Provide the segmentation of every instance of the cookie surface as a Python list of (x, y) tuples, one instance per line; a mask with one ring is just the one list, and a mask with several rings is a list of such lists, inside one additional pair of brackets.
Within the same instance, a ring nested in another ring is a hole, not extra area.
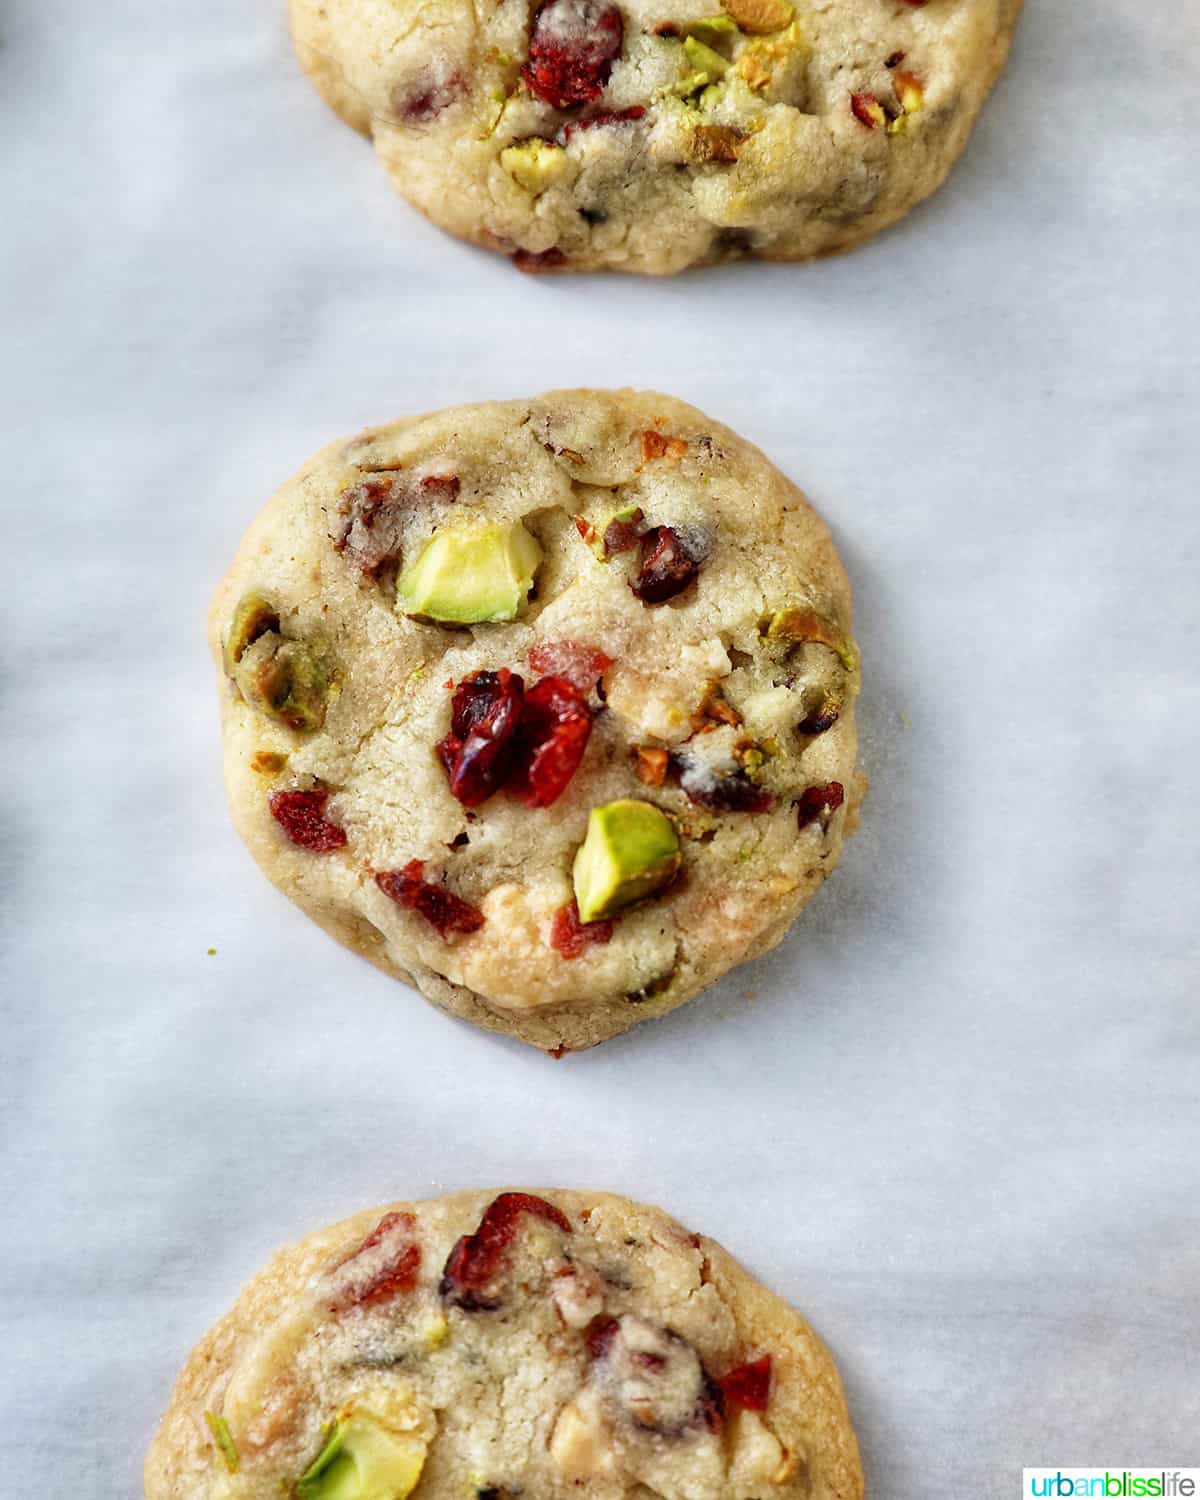
[(853, 710), (859, 679), (847, 581), (824, 522), (755, 448), (693, 408), (653, 393), (572, 391), (525, 401), (462, 407), (392, 424), (331, 445), (282, 488), (252, 526), (210, 609), (210, 640), (221, 671), (227, 785), (235, 823), (265, 873), (329, 932), (451, 1013), (552, 1051), (586, 1047), (684, 1002), (735, 964), (772, 947), (836, 862), (861, 797)]
[(545, 1194), (472, 1192), (360, 1214), (281, 1251), (191, 1355), (145, 1463), (146, 1500), (401, 1500), (414, 1491), (423, 1500), (585, 1494), (598, 1500), (655, 1495), (664, 1500), (858, 1500), (864, 1491), (858, 1454), (838, 1375), (829, 1353), (798, 1313), (751, 1278), (717, 1243), (685, 1230), (661, 1211), (608, 1195), (553, 1190)]
[(430, 0), (290, 0), (293, 32), (302, 63), (322, 95), (348, 123), (370, 136), (396, 188), (444, 230), (513, 256), (522, 270), (616, 268), (655, 274), (747, 256), (791, 261), (849, 248), (892, 223), (936, 189), (964, 148), (976, 117), (1005, 59), (1022, 0), (601, 0)]

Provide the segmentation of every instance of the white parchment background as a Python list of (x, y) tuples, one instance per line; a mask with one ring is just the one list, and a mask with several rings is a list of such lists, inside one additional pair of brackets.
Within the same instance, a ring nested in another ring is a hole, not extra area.
[[(807, 267), (741, 267), (664, 281), (531, 279), (430, 229), (390, 193), (369, 149), (320, 105), (290, 57), (279, 0), (7, 0), (0, 10), (0, 259), (4, 710), (0, 736), (4, 910), (0, 1406), (7, 1435), (0, 1494), (135, 1496), (144, 1445), (186, 1351), (277, 1243), (371, 1202), (482, 1183), (595, 1184), (656, 1200), (716, 1236), (812, 1318), (840, 1359), (875, 1496), (915, 1500), (953, 1481), (982, 1497), (1016, 1497), (1022, 1464), (1200, 1464), (1198, 599), (1200, 14), (1195, 0), (1031, 0), (1010, 68), (949, 188), (902, 226), (855, 255)], [(245, 525), (278, 482), (332, 436), (413, 410), (576, 383), (656, 385), (699, 404), (758, 442), (830, 518), (852, 574), (866, 671), (864, 756), (874, 782), (860, 838), (780, 951), (665, 1022), (561, 1063), (451, 1022), (323, 937), (259, 877), (226, 822), (202, 610)]]

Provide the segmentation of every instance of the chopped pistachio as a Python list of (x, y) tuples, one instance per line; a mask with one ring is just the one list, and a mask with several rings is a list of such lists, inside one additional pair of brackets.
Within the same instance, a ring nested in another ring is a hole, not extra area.
[(440, 1316), (430, 1321), (425, 1329), (424, 1336), (425, 1346), (429, 1351), (433, 1351), (443, 1346), (448, 1342), (450, 1334), (449, 1323), (445, 1316)]
[(570, 161), (563, 147), (537, 137), (503, 148), (500, 154), (500, 162), (506, 172), (523, 188), (535, 195), (539, 194), (570, 171)]
[(331, 683), (331, 672), (323, 655), (305, 642), (285, 639), (271, 635), (259, 638), (244, 655), (237, 668), (235, 679), (244, 699), (248, 704), (293, 730), (308, 731), (319, 729), (324, 722)]
[(261, 595), (251, 592), (241, 598), (235, 609), (224, 641), (224, 656), (226, 672), (231, 675), (249, 648), (263, 635), (279, 630), (280, 623), (278, 611)]
[(682, 24), (681, 31), (684, 36), (694, 36), (702, 42), (710, 43), (722, 37), (735, 33), (737, 29), (736, 24), (729, 15), (722, 13)]
[(855, 671), (858, 664), (858, 655), (853, 643), (837, 629), (833, 623), (813, 609), (795, 606), (787, 606), (775, 611), (762, 631), (768, 640), (799, 644), (809, 642), (824, 645), (836, 653), (846, 671)]
[(277, 775), (285, 769), (289, 758), (287, 754), (266, 750), (257, 750), (250, 758), (250, 769), (258, 774), (269, 775)]
[[(203, 1416), (229, 1473), (237, 1473), (240, 1465), (239, 1455), (228, 1425), (223, 1416), (206, 1409)], [(216, 950), (209, 950), (211, 954)]]
[(730, 65), (727, 59), (693, 35), (687, 35), (684, 40), (684, 52), (693, 72), (703, 72), (709, 81), (723, 77)]

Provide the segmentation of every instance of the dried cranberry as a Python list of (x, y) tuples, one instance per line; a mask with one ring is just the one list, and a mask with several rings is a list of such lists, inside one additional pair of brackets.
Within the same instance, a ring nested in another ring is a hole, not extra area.
[(722, 1394), (719, 1386), (705, 1373), (704, 1380), (704, 1388), (700, 1399), (698, 1415), (700, 1420), (710, 1433), (719, 1433), (723, 1426), (725, 1413)]
[(813, 709), (797, 726), (797, 730), (800, 734), (814, 737), (826, 732), (836, 724), (840, 718), (842, 705), (839, 700), (832, 698), (824, 698), (818, 707)]
[(369, 476), (342, 493), (340, 507), (343, 523), (333, 545), (340, 554), (348, 554), (366, 576), (375, 577), (387, 564), (396, 562), (400, 554), (402, 533), (406, 518), (407, 487), (397, 474)]
[(867, 92), (852, 93), (850, 102), (852, 112), (857, 120), (868, 129), (875, 129), (885, 121), (884, 110), (875, 94)]
[(479, 929), (486, 921), (482, 912), (441, 885), (426, 882), (423, 877), (424, 867), (422, 861), (414, 859), (397, 871), (376, 873), (376, 883), (386, 896), (402, 907), (416, 911), (430, 923), (444, 939), (451, 932), (470, 933)]
[(615, 518), (608, 523), (603, 535), (603, 552), (607, 559), (634, 548), (641, 535), (641, 526), (644, 516), (641, 508), (636, 508), (628, 518), (624, 519)]
[(529, 651), (530, 666), (540, 675), (557, 677), (566, 680), (582, 695), (590, 693), (603, 673), (612, 663), (612, 658), (593, 646), (571, 641), (564, 641), (536, 645)]
[(438, 754), (448, 773), (452, 794), (467, 807), (477, 806), (494, 793), (507, 778), (512, 768), (522, 714), (525, 684), (520, 676), (502, 668), (498, 671), (478, 671), (465, 678), (456, 689), (452, 703), (451, 731), (437, 746)]
[(361, 1245), (339, 1263), (338, 1269), (349, 1267), (360, 1257), (378, 1248), (387, 1240), (396, 1239), (394, 1251), (384, 1263), (363, 1279), (356, 1279), (352, 1271), (345, 1277), (334, 1298), (333, 1305), (338, 1308), (371, 1305), (411, 1291), (415, 1288), (420, 1270), (422, 1254), (420, 1245), (402, 1237), (412, 1232), (416, 1223), (414, 1216), (406, 1212), (393, 1212), (386, 1215)]
[(340, 503), (341, 527), (333, 543), (339, 554), (348, 555), (368, 578), (377, 578), (384, 569), (397, 563), (400, 557), (404, 531), (413, 510), (431, 501), (453, 502), (459, 493), (460, 481), (455, 475), (432, 475), (423, 477), (415, 487), (410, 476), (399, 471), (367, 476), (342, 494)]
[(601, 1316), (592, 1320), (586, 1330), (585, 1339), (589, 1353), (593, 1359), (600, 1359), (607, 1356), (620, 1330), (620, 1326), (616, 1318)]
[(326, 789), (277, 791), (267, 799), (270, 812), (292, 843), (311, 852), (330, 852), (345, 847), (348, 837), (343, 828), (325, 818), (324, 811), (330, 794)]
[(434, 62), (422, 76), (394, 89), (391, 98), (392, 110), (403, 124), (425, 124), (436, 118), (439, 114), (462, 96), (465, 90), (463, 79), (443, 62)]
[(614, 62), (621, 52), (623, 39), (623, 20), (620, 10), (608, 0), (544, 0), (533, 14), (527, 60), (520, 73), (533, 95), (560, 110), (588, 102), (600, 94), (609, 77)]
[(643, 604), (654, 605), (663, 603), (682, 593), (697, 576), (701, 561), (685, 543), (679, 532), (670, 527), (662, 526), (647, 531), (641, 538), (641, 553), (638, 573), (629, 586)]
[(510, 258), (516, 269), (527, 274), (540, 274), (544, 272), (560, 269), (567, 264), (567, 256), (555, 246), (544, 251), (538, 252), (519, 249), (512, 254)]
[(562, 794), (579, 766), (591, 732), (592, 715), (587, 702), (564, 677), (543, 677), (525, 696), (516, 766), (509, 787), (529, 808), (548, 807)]
[(495, 1308), (500, 1300), (499, 1280), (507, 1266), (507, 1252), (522, 1216), (531, 1215), (550, 1222), (566, 1233), (571, 1233), (570, 1223), (559, 1209), (539, 1197), (523, 1193), (504, 1193), (494, 1200), (486, 1210), (475, 1233), (459, 1239), (448, 1256), (439, 1290), (444, 1300), (467, 1311), (483, 1311)]
[(770, 811), (773, 805), (772, 795), (753, 782), (742, 769), (725, 772), (714, 772), (683, 757), (672, 756), (672, 764), (680, 773), (680, 785), (691, 802), (717, 812), (746, 813), (762, 813)]
[(604, 111), (567, 123), (560, 132), (563, 144), (568, 143), (576, 132), (589, 129), (613, 126), (634, 122), (643, 118), (646, 113), (645, 106), (635, 105), (620, 111)]
[(768, 1406), (771, 1382), (772, 1359), (769, 1354), (758, 1360), (741, 1365), (730, 1371), (718, 1381), (725, 1408), (730, 1409), (740, 1408), (752, 1411), (765, 1411)]
[(550, 945), (566, 959), (575, 959), (592, 944), (608, 944), (616, 927), (612, 921), (602, 920), (585, 923), (580, 922), (577, 902), (573, 899), (556, 912), (551, 931)]
[(459, 476), (434, 474), (424, 476), (420, 481), (420, 489), (428, 496), (449, 501), (456, 500), (462, 486)]
[(797, 808), (798, 826), (804, 828), (827, 813), (831, 813), (844, 803), (844, 786), (838, 782), (832, 782), (828, 784), (808, 787), (794, 804)]
[(649, 1324), (635, 1315), (626, 1314), (618, 1318), (602, 1316), (591, 1321), (585, 1332), (586, 1349), (600, 1367), (594, 1375), (601, 1387), (639, 1430), (677, 1437), (700, 1424), (716, 1432), (724, 1419), (721, 1391), (705, 1371), (695, 1348), (674, 1331)]

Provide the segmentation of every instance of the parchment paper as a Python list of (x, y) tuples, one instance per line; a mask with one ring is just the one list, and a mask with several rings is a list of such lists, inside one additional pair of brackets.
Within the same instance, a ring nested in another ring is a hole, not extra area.
[[(431, 229), (393, 195), (367, 147), (322, 107), (291, 59), (280, 0), (7, 0), (0, 23), (4, 503), (2, 792), (4, 944), (0, 1393), (7, 1437), (2, 1494), (136, 1496), (143, 1450), (186, 1351), (278, 1243), (372, 1202), (486, 1183), (597, 1185), (653, 1200), (714, 1235), (809, 1315), (840, 1359), (874, 1496), (910, 1500), (953, 1486), (987, 1498), (1016, 1496), (1021, 1465), (1200, 1463), (1197, 750), (1198, 152), (1200, 25), (1191, 0), (1030, 1), (1010, 67), (949, 187), (900, 227), (854, 255), (806, 267), (745, 266), (666, 281), (532, 279)], [(863, 756), (874, 782), (859, 838), (780, 951), (668, 1020), (561, 1063), (449, 1021), (327, 939), (260, 878), (227, 823), (203, 608), (245, 525), (276, 485), (328, 438), (413, 410), (570, 384), (657, 386), (693, 401), (757, 441), (828, 516), (852, 572), (866, 673)]]

